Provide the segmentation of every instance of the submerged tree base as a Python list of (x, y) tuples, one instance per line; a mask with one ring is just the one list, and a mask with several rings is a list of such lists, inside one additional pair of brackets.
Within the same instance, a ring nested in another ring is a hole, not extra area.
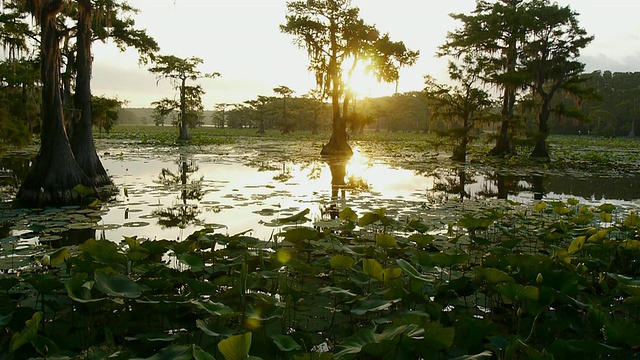
[(539, 140), (536, 144), (536, 145), (530, 156), (533, 158), (548, 162), (550, 161), (550, 157), (545, 140)]
[(515, 154), (515, 151), (509, 142), (508, 139), (504, 139), (500, 138), (497, 143), (495, 147), (490, 150), (489, 153), (490, 156), (503, 157)]
[(321, 151), (321, 155), (326, 156), (348, 156), (353, 155), (353, 151), (349, 144), (345, 141), (346, 142), (338, 142), (331, 139), (330, 142), (324, 145)]

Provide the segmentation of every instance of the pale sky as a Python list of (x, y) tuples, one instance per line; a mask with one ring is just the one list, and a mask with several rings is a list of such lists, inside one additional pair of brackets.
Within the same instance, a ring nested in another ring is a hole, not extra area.
[[(203, 79), (198, 82), (206, 92), (203, 99), (205, 109), (212, 109), (216, 103), (238, 103), (255, 98), (259, 95), (274, 96), (273, 88), (284, 84), (295, 91), (294, 97), (303, 95), (315, 86), (313, 76), (307, 72), (308, 60), (305, 50), (293, 46), (293, 36), (279, 32), (279, 25), (285, 22), (286, 0), (129, 0), (131, 5), (141, 10), (135, 17), (137, 28), (145, 29), (159, 44), (161, 54), (183, 57), (200, 57), (205, 61), (199, 69), (204, 72), (219, 72), (223, 76), (213, 79)], [(361, 16), (367, 23), (375, 25), (383, 33), (388, 32), (392, 40), (404, 42), (410, 50), (420, 50), (420, 58), (413, 67), (401, 69), (399, 92), (423, 90), (423, 76), (428, 74), (443, 82), (447, 80), (445, 59), (438, 59), (434, 56), (438, 46), (444, 43), (447, 32), (456, 29), (460, 24), (449, 17), (449, 13), (468, 13), (475, 8), (475, 0), (352, 0), (354, 6), (359, 7)], [(586, 65), (586, 70), (640, 71), (640, 0), (557, 0), (560, 5), (568, 5), (579, 14), (580, 25), (596, 38), (582, 53), (581, 59)], [(156, 77), (137, 64), (137, 52), (130, 50), (124, 53), (119, 52), (114, 44), (94, 44), (94, 59), (92, 93), (127, 100), (127, 107), (150, 107), (150, 103), (165, 97), (173, 98), (175, 94), (166, 78), (156, 85)], [(394, 89), (392, 85), (379, 85), (370, 80), (364, 94), (375, 96), (391, 95)]]

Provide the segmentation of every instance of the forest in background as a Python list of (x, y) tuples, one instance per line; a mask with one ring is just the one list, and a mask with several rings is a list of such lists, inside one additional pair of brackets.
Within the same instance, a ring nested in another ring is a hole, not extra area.
[[(552, 134), (576, 134), (606, 136), (633, 136), (637, 135), (638, 99), (640, 92), (640, 72), (623, 72), (598, 71), (584, 75), (589, 78), (588, 85), (594, 88), (598, 96), (579, 104), (583, 116), (571, 118), (557, 115), (551, 117), (550, 128)], [(245, 128), (258, 127), (259, 118), (263, 118), (267, 129), (282, 129), (286, 127), (298, 131), (312, 131), (315, 123), (321, 129), (330, 129), (331, 123), (330, 104), (320, 103), (305, 97), (293, 97), (288, 99), (287, 118), (285, 123), (282, 98), (272, 97), (261, 97), (264, 104), (260, 106), (250, 105), (253, 101), (249, 100), (240, 104), (217, 104), (218, 110), (204, 110), (199, 116), (199, 125), (226, 128)], [(441, 119), (432, 119), (429, 104), (424, 92), (416, 91), (386, 97), (366, 98), (354, 101), (352, 105), (352, 115), (349, 121), (350, 131), (359, 131), (365, 129), (380, 131), (430, 132), (449, 129), (455, 126), (453, 121), (448, 122)], [(118, 109), (118, 123), (125, 125), (162, 125), (169, 126), (177, 122), (178, 110), (166, 117), (163, 122), (159, 120), (154, 108), (123, 108)], [(519, 112), (521, 119), (521, 129), (524, 133), (534, 131), (536, 124), (535, 115), (522, 107)], [(575, 104), (576, 100), (566, 97), (559, 97), (555, 102)], [(495, 131), (497, 124), (487, 123), (483, 127), (484, 131)], [(582, 117), (583, 121), (575, 120)]]

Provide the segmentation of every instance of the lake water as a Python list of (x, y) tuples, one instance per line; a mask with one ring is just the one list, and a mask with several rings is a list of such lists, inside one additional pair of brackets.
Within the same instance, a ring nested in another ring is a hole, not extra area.
[(6, 156), (0, 163), (3, 201), (0, 211), (4, 239), (19, 239), (24, 242), (55, 241), (69, 237), (69, 230), (78, 232), (80, 237), (103, 237), (117, 242), (128, 236), (151, 239), (182, 239), (204, 226), (210, 226), (230, 235), (247, 231), (249, 235), (266, 240), (283, 228), (279, 220), (309, 209), (307, 225), (330, 224), (339, 209), (349, 206), (359, 214), (384, 207), (388, 214), (398, 219), (418, 216), (431, 219), (430, 225), (437, 229), (456, 219), (454, 213), (474, 206), (480, 207), (506, 199), (527, 205), (542, 199), (547, 201), (577, 198), (583, 204), (597, 205), (606, 202), (614, 203), (624, 209), (637, 209), (640, 205), (640, 180), (637, 175), (622, 177), (583, 177), (539, 174), (518, 176), (506, 173), (501, 174), (469, 168), (442, 168), (427, 172), (393, 166), (383, 159), (370, 159), (356, 146), (354, 156), (347, 160), (326, 159), (315, 156), (301, 160), (285, 161), (230, 151), (219, 151), (214, 154), (201, 151), (186, 151), (181, 155), (169, 150), (150, 148), (122, 153), (121, 147), (109, 147), (100, 150), (103, 162), (119, 191), (117, 196), (98, 210), (79, 209), (74, 207), (61, 209), (21, 210), (11, 209), (10, 201), (22, 176), (28, 171), (28, 163), (23, 156)]

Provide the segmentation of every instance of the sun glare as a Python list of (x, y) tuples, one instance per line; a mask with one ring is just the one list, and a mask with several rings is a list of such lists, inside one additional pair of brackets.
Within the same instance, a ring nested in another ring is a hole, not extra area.
[[(349, 79), (347, 75), (345, 75), (346, 87), (347, 90), (352, 92), (357, 98), (373, 97), (389, 95), (388, 90), (389, 86), (386, 84), (378, 82), (374, 75), (365, 71), (365, 66), (359, 62)], [(349, 73), (348, 69), (344, 69), (344, 75)]]

